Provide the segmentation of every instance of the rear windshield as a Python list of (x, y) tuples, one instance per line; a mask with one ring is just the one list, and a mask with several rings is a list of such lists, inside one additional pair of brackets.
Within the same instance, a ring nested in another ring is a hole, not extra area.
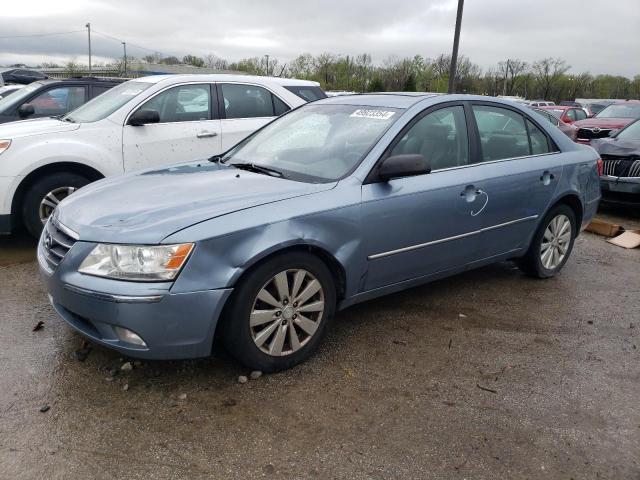
[(295, 94), (297, 96), (308, 102), (312, 102), (320, 99), (327, 98), (327, 96), (321, 88), (313, 86), (284, 86), (284, 88)]

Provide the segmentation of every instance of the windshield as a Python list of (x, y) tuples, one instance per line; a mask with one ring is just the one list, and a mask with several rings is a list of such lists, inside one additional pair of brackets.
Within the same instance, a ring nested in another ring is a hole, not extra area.
[(640, 118), (640, 103), (631, 103), (627, 104), (613, 104), (608, 106), (601, 111), (595, 116), (598, 118)]
[(400, 110), (386, 107), (371, 107), (351, 105), (317, 105), (309, 104), (279, 118), (229, 152), (221, 161), (231, 164), (251, 164), (279, 171), (287, 178), (316, 182), (334, 181), (343, 177), (356, 167), (385, 131), (400, 115)]
[(616, 138), (628, 140), (640, 141), (640, 120), (633, 123), (623, 130), (619, 132)]
[(144, 82), (128, 81), (117, 86), (109, 90), (71, 112), (61, 119), (76, 123), (88, 123), (102, 120), (117, 110), (140, 93), (151, 86), (151, 83)]
[(6, 109), (17, 104), (22, 102), (26, 98), (32, 94), (35, 90), (39, 89), (43, 85), (39, 82), (34, 82), (16, 91), (12, 94), (5, 97), (0, 98), (0, 113), (6, 111)]

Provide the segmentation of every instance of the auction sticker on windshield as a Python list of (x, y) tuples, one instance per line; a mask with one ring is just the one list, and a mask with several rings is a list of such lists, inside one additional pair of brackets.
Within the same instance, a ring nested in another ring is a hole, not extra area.
[(371, 109), (359, 109), (355, 111), (349, 116), (353, 117), (364, 118), (376, 119), (387, 120), (393, 116), (396, 112)]

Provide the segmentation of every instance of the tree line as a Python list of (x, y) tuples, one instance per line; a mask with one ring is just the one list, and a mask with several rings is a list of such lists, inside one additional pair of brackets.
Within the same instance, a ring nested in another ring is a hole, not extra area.
[[(244, 58), (236, 62), (230, 62), (211, 53), (202, 57), (190, 54), (180, 59), (174, 56), (163, 56), (158, 53), (146, 56), (138, 60), (128, 56), (127, 60), (130, 65), (136, 61), (174, 65), (182, 64), (241, 72), (254, 75), (270, 75), (319, 81), (323, 89), (360, 92), (403, 91), (447, 92), (451, 55), (441, 54), (434, 58), (429, 58), (418, 55), (403, 58), (394, 56), (389, 57), (379, 64), (374, 64), (369, 53), (352, 56), (326, 52), (318, 55), (302, 54), (287, 63), (270, 56)], [(516, 58), (506, 59), (487, 69), (483, 69), (463, 54), (458, 60), (455, 82), (457, 92), (490, 95), (520, 96), (526, 98), (558, 101), (579, 98), (601, 98), (640, 99), (640, 73), (632, 78), (612, 74), (571, 73), (569, 64), (564, 59), (548, 57), (530, 63)], [(115, 66), (123, 64), (122, 58)]]

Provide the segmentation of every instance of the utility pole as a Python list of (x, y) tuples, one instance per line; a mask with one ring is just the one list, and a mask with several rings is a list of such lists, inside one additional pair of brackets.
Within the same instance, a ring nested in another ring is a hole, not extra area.
[(123, 76), (126, 77), (127, 73), (127, 59), (126, 46), (126, 42), (121, 42), (123, 46), (124, 50), (124, 72)]
[(505, 70), (504, 80), (503, 85), (503, 96), (506, 96), (507, 92), (507, 80), (509, 68), (509, 59), (507, 59)]
[(88, 64), (89, 72), (89, 76), (92, 76), (92, 71), (91, 50), (91, 27), (90, 23), (86, 23), (86, 27), (88, 32), (88, 49), (89, 59)]
[(266, 59), (266, 75), (269, 76), (269, 55), (267, 54), (265, 55)]
[(452, 54), (450, 67), (449, 78), (448, 93), (455, 93), (455, 76), (457, 69), (457, 62), (459, 42), (460, 33), (463, 9), (464, 0), (458, 0), (458, 4), (454, 37), (453, 49)]

